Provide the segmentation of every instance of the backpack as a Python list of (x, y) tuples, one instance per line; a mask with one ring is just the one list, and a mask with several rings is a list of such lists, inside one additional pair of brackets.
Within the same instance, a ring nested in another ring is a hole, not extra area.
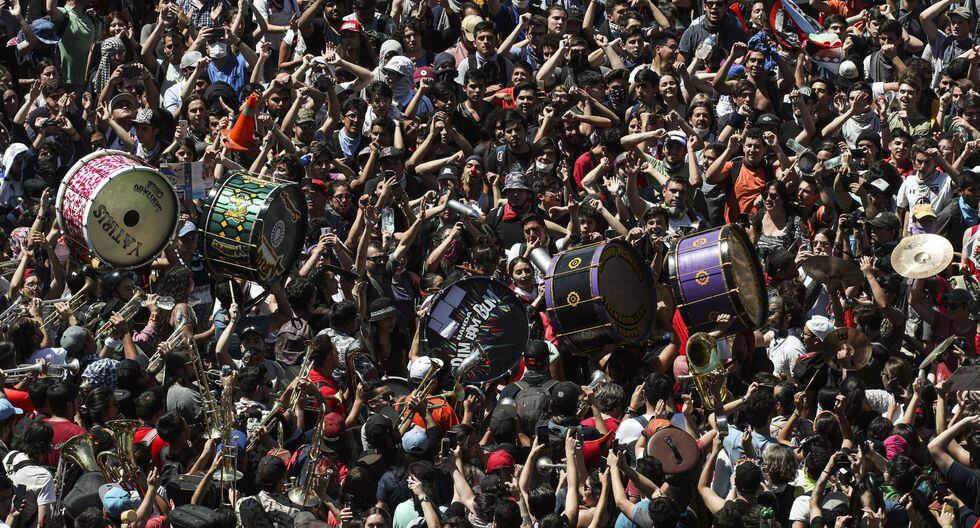
[(514, 383), (520, 389), (514, 399), (517, 414), (523, 431), (533, 431), (538, 422), (548, 417), (550, 413), (551, 396), (550, 391), (553, 386), (557, 384), (557, 380), (549, 380), (539, 386), (531, 386), (522, 380)]
[(274, 349), (276, 360), (285, 365), (296, 365), (300, 363), (305, 354), (306, 344), (313, 336), (312, 330), (306, 320), (298, 317), (294, 317), (281, 326), (277, 335)]
[(809, 352), (800, 356), (792, 368), (792, 374), (794, 378), (808, 385), (812, 379), (819, 374), (826, 364), (822, 356), (819, 352)]

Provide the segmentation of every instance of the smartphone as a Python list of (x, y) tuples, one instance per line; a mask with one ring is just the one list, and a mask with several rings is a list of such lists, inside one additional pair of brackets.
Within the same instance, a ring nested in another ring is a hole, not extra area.
[(26, 498), (26, 494), (27, 492), (25, 484), (20, 484), (15, 487), (14, 499), (13, 504), (19, 506)]
[(345, 494), (343, 500), (343, 508), (346, 509), (353, 509), (354, 496), (351, 494)]
[(226, 377), (230, 375), (231, 370), (229, 365), (223, 365), (221, 369), (221, 373), (222, 377)]
[(451, 451), (450, 443), (450, 439), (448, 437), (444, 437), (441, 442), (440, 449), (440, 456), (444, 457), (448, 457)]
[(321, 236), (325, 236), (330, 234), (331, 232), (331, 228), (329, 227), (325, 227), (321, 228)]
[(127, 78), (133, 79), (139, 77), (139, 69), (137, 65), (131, 64), (127, 64), (122, 67), (122, 75)]
[(458, 433), (455, 431), (447, 431), (446, 436), (447, 441), (448, 439), (449, 449), (454, 450), (458, 445)]
[(543, 425), (538, 425), (536, 428), (536, 438), (542, 443), (546, 442), (549, 434), (549, 428), (547, 424)]
[(901, 394), (901, 386), (899, 381), (896, 377), (889, 380), (888, 387), (888, 391), (892, 394), (897, 396)]

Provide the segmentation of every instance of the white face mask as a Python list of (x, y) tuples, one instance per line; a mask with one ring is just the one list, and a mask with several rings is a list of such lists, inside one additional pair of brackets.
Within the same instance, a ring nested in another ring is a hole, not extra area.
[(219, 59), (223, 58), (227, 56), (228, 50), (227, 44), (221, 42), (217, 42), (208, 46), (208, 50), (209, 56), (213, 59)]
[(555, 163), (546, 163), (539, 161), (535, 161), (535, 165), (536, 169), (540, 172), (550, 172), (554, 167)]

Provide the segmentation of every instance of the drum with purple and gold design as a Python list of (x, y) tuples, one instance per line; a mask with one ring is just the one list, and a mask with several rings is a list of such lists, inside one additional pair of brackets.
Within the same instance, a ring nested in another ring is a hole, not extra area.
[(768, 305), (761, 266), (750, 241), (744, 230), (738, 225), (730, 224), (718, 228), (691, 234), (680, 239), (668, 255), (667, 260), (671, 284), (677, 306), (690, 334), (698, 332), (710, 332), (717, 329), (716, 317), (720, 314), (731, 314), (734, 320), (724, 334), (729, 335), (759, 328), (768, 317)]
[(618, 240), (613, 240), (605, 243), (574, 248), (553, 258), (546, 274), (544, 293), (549, 317), (557, 337), (581, 354), (598, 350), (607, 345), (639, 342), (647, 337), (654, 324), (656, 308), (656, 292), (649, 267), (631, 245)]

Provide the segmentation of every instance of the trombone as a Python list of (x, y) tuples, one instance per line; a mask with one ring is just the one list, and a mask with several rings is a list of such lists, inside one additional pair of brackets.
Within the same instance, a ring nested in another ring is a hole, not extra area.
[(431, 388), (431, 386), (435, 381), (434, 377), (440, 366), (440, 365), (433, 361), (430, 365), (425, 375), (416, 388), (408, 396), (405, 401), (405, 406), (402, 411), (400, 420), (397, 429), (401, 429), (402, 427), (413, 419), (416, 412), (412, 404), (412, 400), (420, 396), (424, 398)]
[(324, 417), (330, 412), (326, 402), (322, 402), (319, 408), (320, 418), (310, 441), (306, 472), (304, 474), (300, 485), (289, 490), (287, 496), (292, 503), (301, 507), (315, 507), (321, 502), (316, 493), (316, 488), (319, 478), (315, 473), (320, 460), (321, 450), (320, 445), (323, 437)]

